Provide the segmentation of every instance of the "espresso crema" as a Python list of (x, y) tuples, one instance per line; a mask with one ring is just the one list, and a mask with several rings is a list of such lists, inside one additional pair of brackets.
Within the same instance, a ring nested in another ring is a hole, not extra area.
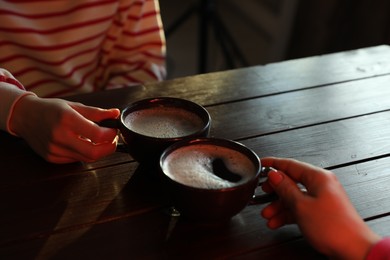
[[(194, 144), (196, 145), (184, 146), (172, 152), (166, 157), (162, 164), (162, 170), (171, 179), (184, 185), (198, 188), (211, 189), (217, 189), (233, 187), (244, 183), (252, 179), (256, 173), (256, 169), (254, 163), (244, 154), (236, 150), (222, 146), (211, 144)], [(223, 160), (228, 170), (243, 177), (237, 182), (231, 182), (217, 176), (213, 171), (212, 162), (217, 158)]]
[(175, 107), (154, 107), (156, 108), (151, 108), (135, 111), (127, 115), (124, 120), (125, 125), (131, 130), (142, 135), (159, 138), (175, 138), (189, 135), (201, 130), (204, 126), (203, 120), (196, 114), (187, 110)]

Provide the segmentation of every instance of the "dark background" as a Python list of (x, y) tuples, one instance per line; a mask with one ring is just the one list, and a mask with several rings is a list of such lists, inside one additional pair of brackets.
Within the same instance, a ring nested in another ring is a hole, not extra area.
[(312, 0), (301, 0), (297, 12), (290, 44), (286, 58), (294, 58), (321, 54), (353, 49), (389, 43), (390, 11), (390, 1), (386, 0), (324, 0), (320, 1)]
[[(388, 44), (390, 40), (390, 1), (386, 0), (211, 0), (213, 11), (211, 17), (218, 16), (227, 28), (229, 33), (247, 61), (245, 65), (239, 63), (232, 53), (230, 58), (236, 61), (233, 67), (227, 65), (226, 60), (215, 37), (215, 31), (209, 28), (209, 34), (207, 62), (207, 72), (257, 65), (262, 65), (283, 60), (336, 52), (384, 44)], [(172, 32), (167, 36), (168, 64), (168, 78), (173, 78), (200, 73), (198, 68), (199, 56), (199, 26), (200, 12), (194, 12)], [(201, 0), (160, 0), (160, 5), (164, 26), (166, 31), (170, 29), (174, 23), (188, 8), (201, 2)]]

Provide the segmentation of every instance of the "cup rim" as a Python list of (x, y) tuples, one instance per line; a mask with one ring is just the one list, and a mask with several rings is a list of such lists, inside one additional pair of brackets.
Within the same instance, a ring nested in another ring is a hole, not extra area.
[[(135, 135), (147, 139), (156, 141), (156, 140), (160, 141), (173, 142), (183, 139), (190, 138), (194, 136), (198, 136), (209, 129), (211, 124), (211, 117), (209, 113), (206, 108), (201, 105), (189, 100), (181, 98), (162, 96), (164, 97), (157, 97), (142, 99), (134, 102), (128, 105), (122, 110), (121, 114), (120, 119), (122, 126)], [(168, 107), (180, 108), (195, 114), (200, 117), (203, 122), (203, 127), (194, 132), (190, 134), (176, 137), (155, 137), (147, 135), (134, 131), (127, 126), (124, 122), (127, 115), (135, 111), (141, 110), (147, 108), (151, 108), (155, 106), (155, 104), (159, 104), (162, 106), (165, 104), (170, 104)], [(196, 111), (188, 109), (188, 106), (196, 108)], [(179, 104), (184, 104), (184, 106), (180, 106)]]
[[(203, 137), (199, 138), (194, 138), (182, 140), (175, 143), (166, 148), (161, 155), (159, 161), (159, 167), (162, 174), (171, 181), (176, 184), (189, 190), (193, 190), (199, 192), (218, 193), (226, 191), (236, 190), (253, 182), (259, 180), (261, 173), (261, 162), (259, 157), (254, 151), (243, 144), (239, 142), (232, 140), (222, 138), (208, 137)], [(249, 160), (254, 164), (256, 172), (249, 180), (243, 183), (229, 187), (220, 188), (214, 189), (210, 189), (190, 186), (177, 181), (173, 179), (166, 174), (163, 169), (163, 164), (166, 157), (170, 154), (176, 150), (189, 145), (204, 144), (208, 143), (215, 143), (220, 146), (237, 150), (242, 153), (248, 156)]]

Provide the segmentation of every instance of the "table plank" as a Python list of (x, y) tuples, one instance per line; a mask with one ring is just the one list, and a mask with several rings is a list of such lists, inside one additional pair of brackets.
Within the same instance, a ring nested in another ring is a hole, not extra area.
[[(45, 236), (58, 232), (64, 232), (72, 226), (93, 225), (100, 222), (110, 221), (118, 216), (125, 217), (164, 207), (165, 199), (162, 193), (156, 173), (149, 169), (145, 169), (136, 163), (131, 163), (85, 172), (80, 175), (59, 175), (55, 178), (48, 179), (43, 182), (0, 189), (0, 203), (3, 209), (0, 218), (1, 227), (0, 238), (0, 245), (23, 239)], [(46, 221), (41, 221), (44, 215)], [(77, 216), (72, 215), (77, 211)]]
[(383, 111), (390, 110), (390, 102), (387, 100), (390, 95), (390, 89), (387, 84), (390, 80), (390, 75), (371, 79), (354, 81), (341, 84), (330, 85), (325, 87), (304, 90), (297, 92), (292, 92), (215, 106), (207, 107), (212, 119), (211, 135), (231, 139), (241, 139), (304, 127), (378, 112)]
[(390, 235), (390, 215), (388, 215), (379, 219), (376, 219), (372, 221), (369, 221), (368, 224), (369, 225), (371, 229), (379, 235), (384, 237)]
[[(2, 173), (13, 173), (11, 174), (2, 174), (2, 182), (0, 182), (0, 190), (4, 190), (13, 189), (17, 187), (36, 184), (40, 182), (52, 179), (60, 178), (66, 175), (84, 174), (86, 172), (96, 169), (113, 165), (113, 166), (122, 164), (133, 161), (130, 155), (120, 152), (115, 153), (95, 162), (87, 163), (78, 162), (69, 164), (55, 164), (49, 163), (35, 153), (28, 147), (24, 141), (19, 140), (15, 142), (6, 144), (2, 142), (2, 148), (0, 153), (1, 159), (0, 163)], [(4, 140), (5, 138), (0, 137), (0, 140)]]
[(388, 156), (390, 151), (390, 111), (328, 123), (305, 128), (295, 129), (290, 131), (272, 134), (246, 140), (242, 140), (241, 142), (251, 148), (261, 157), (270, 156), (295, 158), (324, 168), (332, 168), (343, 165), (356, 163), (356, 162)]
[[(352, 203), (363, 219), (370, 219), (379, 218), (381, 215), (390, 213), (390, 202), (389, 198), (390, 192), (390, 172), (388, 166), (390, 163), (390, 157), (384, 157), (386, 158), (355, 164), (347, 167), (343, 167), (332, 170), (337, 176), (345, 189)], [(386, 235), (390, 235), (389, 231)]]

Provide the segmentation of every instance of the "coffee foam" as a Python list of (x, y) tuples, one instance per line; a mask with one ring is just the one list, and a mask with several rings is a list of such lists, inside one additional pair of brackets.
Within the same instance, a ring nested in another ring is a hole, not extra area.
[[(254, 164), (247, 156), (240, 152), (226, 147), (210, 144), (197, 144), (195, 145), (185, 146), (178, 149), (169, 154), (165, 159), (162, 165), (163, 172), (171, 179), (182, 184), (198, 188), (211, 189), (217, 189), (233, 187), (245, 183), (254, 177), (256, 173), (256, 169)], [(212, 161), (217, 158), (221, 158), (224, 162), (227, 168), (231, 171), (242, 176), (242, 179), (238, 182), (230, 182), (219, 177), (213, 174)]]
[(181, 108), (171, 107), (156, 107), (147, 109), (135, 111), (126, 116), (124, 122), (127, 127), (133, 131), (148, 136), (162, 138), (173, 138), (186, 136), (194, 133), (203, 128), (203, 121), (199, 116), (194, 113)]

